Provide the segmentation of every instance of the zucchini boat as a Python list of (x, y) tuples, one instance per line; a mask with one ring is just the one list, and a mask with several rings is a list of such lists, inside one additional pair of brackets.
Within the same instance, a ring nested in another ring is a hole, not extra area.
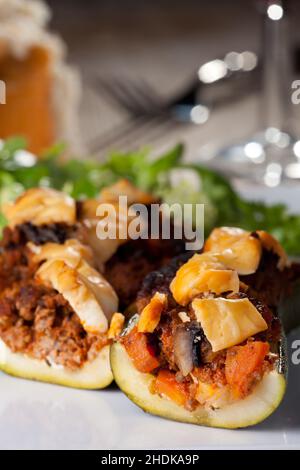
[(94, 265), (94, 255), (90, 247), (82, 243), (81, 228), (77, 221), (75, 200), (61, 193), (48, 189), (32, 189), (25, 193), (12, 204), (5, 208), (5, 214), (8, 221), (0, 245), (0, 367), (3, 371), (16, 376), (81, 388), (104, 388), (112, 382), (113, 378), (109, 362), (109, 352), (111, 340), (109, 326), (113, 314), (118, 309), (118, 298), (112, 287)]
[[(168, 266), (146, 277), (136, 301), (137, 312), (111, 349), (111, 365), (115, 380), (121, 389), (135, 404), (150, 413), (174, 420), (208, 426), (228, 428), (238, 428), (254, 425), (264, 420), (278, 407), (285, 393), (287, 368), (285, 338), (275, 307), (271, 307), (263, 299), (265, 293), (258, 289), (257, 279), (248, 277), (249, 281), (253, 281), (254, 287), (245, 283), (246, 276), (255, 275), (261, 268), (261, 260), (266, 251), (276, 257), (276, 276), (288, 269), (284, 252), (274, 239), (266, 234), (231, 231), (232, 239), (223, 243), (221, 238), (229, 229), (219, 229), (213, 235), (215, 246), (211, 243), (211, 236), (206, 242), (203, 253), (193, 255), (187, 262), (182, 256)], [(252, 256), (248, 256), (252, 245)]]
[[(0, 368), (9, 373), (23, 377), (86, 388), (103, 388), (113, 380), (109, 359), (109, 350), (112, 339), (121, 329), (123, 320), (118, 313), (112, 317), (118, 307), (118, 296), (122, 305), (127, 306), (135, 296), (142, 278), (166, 259), (181, 250), (182, 244), (159, 240), (154, 242), (129, 240), (128, 236), (101, 240), (96, 235), (96, 228), (104, 213), (97, 214), (97, 209), (103, 204), (102, 209), (108, 203), (116, 209), (117, 219), (115, 223), (116, 234), (126, 231), (126, 217), (119, 212), (118, 196), (126, 196), (128, 204), (139, 203), (149, 204), (154, 201), (153, 197), (137, 189), (124, 179), (103, 190), (97, 199), (78, 202), (63, 193), (51, 189), (35, 188), (27, 191), (14, 202), (2, 207), (8, 222), (0, 245)], [(131, 280), (129, 289), (127, 279)]]

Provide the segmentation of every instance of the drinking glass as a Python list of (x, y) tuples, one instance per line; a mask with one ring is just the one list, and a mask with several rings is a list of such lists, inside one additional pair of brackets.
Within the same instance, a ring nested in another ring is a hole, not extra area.
[(300, 142), (293, 131), (292, 88), (291, 60), (289, 42), (289, 6), (287, 1), (279, 0), (264, 0), (257, 3), (263, 20), (262, 49), (262, 95), (260, 99), (260, 110), (258, 118), (260, 130), (246, 139), (222, 149), (214, 158), (214, 166), (218, 166), (237, 177), (257, 180), (270, 187), (278, 186), (282, 181), (290, 181), (300, 179)]

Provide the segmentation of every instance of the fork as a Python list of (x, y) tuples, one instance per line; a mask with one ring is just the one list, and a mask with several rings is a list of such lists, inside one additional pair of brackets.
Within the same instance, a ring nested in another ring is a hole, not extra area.
[[(210, 109), (217, 107), (241, 98), (247, 93), (258, 88), (259, 83), (258, 76), (259, 68), (255, 67), (252, 72), (230, 71), (225, 77), (210, 84), (205, 83), (199, 79), (195, 73), (185, 90), (173, 97), (166, 99), (159, 95), (153, 87), (144, 80), (137, 81), (127, 80), (116, 77), (95, 77), (89, 84), (94, 93), (96, 99), (103, 95), (113, 104), (126, 110), (130, 117), (126, 121), (110, 131), (105, 135), (99, 135), (90, 140), (89, 149), (99, 158), (113, 148), (123, 151), (131, 150), (143, 144), (159, 139), (161, 135), (167, 131), (167, 127), (172, 128), (178, 123), (193, 123), (202, 124), (208, 119)], [(192, 111), (196, 106), (204, 111), (204, 119), (199, 121), (192, 118)], [(201, 93), (203, 106), (199, 105), (199, 97)]]
[(202, 105), (209, 109), (212, 109), (241, 98), (250, 92), (258, 89), (260, 84), (258, 77), (259, 69), (257, 68), (250, 72), (232, 72), (229, 76), (211, 84), (205, 84), (197, 78), (193, 78), (185, 89), (173, 97), (166, 99), (160, 96), (152, 86), (147, 82), (143, 80), (136, 81), (117, 77), (96, 77), (93, 85), (96, 90), (101, 90), (110, 102), (125, 109), (130, 115), (135, 117), (148, 116), (166, 116), (180, 122), (191, 122), (191, 110), (198, 105)]
[(103, 97), (90, 86), (86, 86), (84, 90), (84, 99), (82, 100), (81, 117), (81, 124), (87, 148), (90, 153), (100, 160), (105, 157), (108, 152), (114, 150), (125, 152), (131, 151), (136, 148), (154, 143), (171, 127), (174, 127), (175, 123), (171, 121), (164, 116), (125, 116), (118, 124), (113, 122), (113, 115), (108, 119), (112, 119), (111, 125), (106, 130), (99, 127), (99, 117), (103, 111)]
[(116, 150), (125, 153), (139, 148), (143, 146), (152, 144), (158, 140), (169, 130), (174, 127), (174, 123), (165, 117), (164, 116), (160, 117), (156, 116), (152, 117), (139, 116), (130, 118), (123, 123), (121, 123), (118, 127), (114, 128), (105, 135), (99, 135), (89, 142), (89, 151), (99, 160), (103, 159), (107, 154), (109, 152)]

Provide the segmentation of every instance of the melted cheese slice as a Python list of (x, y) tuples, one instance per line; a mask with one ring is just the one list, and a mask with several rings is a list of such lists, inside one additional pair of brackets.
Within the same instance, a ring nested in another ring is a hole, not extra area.
[(167, 305), (167, 298), (166, 294), (157, 292), (151, 299), (149, 303), (145, 307), (141, 313), (138, 324), (138, 332), (148, 333), (152, 333), (155, 329), (159, 323), (163, 311)]
[(201, 293), (209, 292), (219, 294), (226, 292), (239, 292), (239, 279), (236, 271), (229, 269), (219, 260), (218, 256), (211, 253), (205, 253), (203, 254), (196, 254), (186, 263), (180, 267), (170, 285), (170, 289), (176, 302), (184, 306), (188, 304), (194, 297)]
[(128, 205), (136, 203), (145, 204), (150, 204), (158, 200), (152, 195), (143, 191), (136, 187), (126, 179), (121, 179), (114, 184), (105, 188), (100, 192), (99, 199), (106, 202), (111, 201), (118, 201), (119, 196), (127, 196)]
[(94, 295), (98, 303), (101, 307), (108, 321), (110, 321), (114, 312), (116, 312), (118, 307), (118, 298), (116, 293), (113, 288), (103, 275), (93, 268), (86, 262), (82, 261), (77, 269), (77, 271), (81, 280)]
[(19, 224), (30, 222), (35, 225), (39, 225), (55, 223), (59, 223), (74, 224), (76, 221), (76, 211), (75, 200), (63, 193), (49, 188), (32, 188), (20, 195), (14, 203), (5, 204), (3, 207), (3, 212), (11, 228)]
[(38, 263), (44, 261), (59, 259), (62, 260), (71, 267), (73, 268), (77, 267), (80, 263), (83, 258), (86, 261), (92, 266), (94, 264), (93, 255), (91, 248), (85, 245), (81, 244), (78, 240), (74, 239), (69, 239), (63, 244), (54, 243), (50, 242), (42, 245), (36, 245), (32, 242), (28, 242), (27, 246), (32, 253), (33, 262), (34, 261)]
[(37, 272), (36, 277), (46, 284), (50, 285), (60, 293), (69, 303), (78, 316), (85, 330), (92, 333), (102, 333), (107, 331), (109, 321), (118, 307), (118, 299), (116, 293), (110, 285), (99, 272), (89, 266), (85, 261), (81, 261), (80, 265), (75, 268), (71, 267), (62, 260), (55, 259), (44, 262)]
[(110, 325), (108, 333), (108, 339), (114, 339), (121, 334), (122, 331), (124, 327), (125, 321), (125, 317), (122, 313), (117, 312), (113, 314)]
[(260, 240), (252, 235), (251, 233), (238, 228), (223, 227), (214, 229), (204, 245), (204, 252), (213, 252), (219, 254), (219, 258), (227, 267), (235, 270), (242, 275), (246, 275), (254, 273), (258, 268), (262, 253), (262, 248)]
[[(89, 244), (97, 256), (97, 263), (103, 264), (110, 259), (120, 246), (128, 241), (129, 237), (128, 232), (128, 228), (130, 221), (136, 217), (136, 212), (129, 207), (134, 203), (143, 204), (149, 204), (156, 201), (153, 196), (140, 190), (131, 184), (128, 180), (122, 179), (113, 185), (103, 189), (97, 199), (93, 199), (87, 200), (82, 203), (81, 218), (83, 225), (86, 238)], [(108, 237), (102, 238), (97, 235), (97, 229), (103, 228), (102, 233), (106, 232), (105, 227), (109, 227), (114, 235)], [(127, 196), (127, 206), (119, 204), (119, 197)], [(102, 215), (108, 208), (110, 216)], [(147, 220), (141, 222), (147, 228), (148, 224)]]
[[(119, 205), (116, 201), (108, 202), (97, 200), (88, 200), (83, 202), (82, 209), (81, 221), (83, 225), (83, 232), (86, 240), (96, 255), (97, 259), (97, 264), (101, 266), (108, 261), (121, 245), (127, 242), (129, 238), (128, 233), (128, 227), (130, 222), (137, 215), (130, 207)], [(102, 237), (98, 234), (104, 234), (106, 237)], [(109, 227), (110, 234), (107, 232)]]
[(234, 299), (217, 298), (213, 299), (196, 299), (191, 303), (197, 319), (200, 323), (206, 336), (212, 347), (213, 353), (241, 343), (246, 339), (268, 328), (266, 323), (262, 316), (254, 306), (247, 298), (241, 299)]

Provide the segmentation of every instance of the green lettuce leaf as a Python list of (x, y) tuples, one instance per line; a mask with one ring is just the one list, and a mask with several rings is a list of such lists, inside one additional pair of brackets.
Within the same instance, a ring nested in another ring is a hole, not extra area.
[[(37, 186), (46, 186), (65, 191), (77, 199), (96, 197), (100, 190), (121, 178), (126, 178), (141, 189), (152, 192), (166, 202), (193, 203), (205, 204), (205, 230), (207, 234), (214, 226), (238, 226), (247, 230), (264, 229), (273, 234), (283, 245), (290, 255), (300, 255), (300, 216), (290, 214), (286, 206), (281, 204), (267, 205), (261, 202), (249, 202), (239, 196), (235, 191), (228, 180), (218, 173), (198, 164), (182, 163), (184, 148), (181, 143), (154, 159), (148, 149), (125, 153), (113, 152), (103, 164), (93, 160), (72, 158), (67, 161), (60, 157), (64, 150), (64, 145), (60, 143), (47, 150), (39, 159), (32, 158), (31, 164), (23, 164), (19, 152), (26, 149), (26, 141), (19, 136), (0, 143), (0, 228), (4, 226), (6, 220), (1, 213), (1, 204), (14, 199), (25, 189)], [(171, 181), (174, 170), (181, 172), (191, 171), (198, 176), (198, 187), (191, 185), (189, 179), (182, 179), (178, 185)]]

